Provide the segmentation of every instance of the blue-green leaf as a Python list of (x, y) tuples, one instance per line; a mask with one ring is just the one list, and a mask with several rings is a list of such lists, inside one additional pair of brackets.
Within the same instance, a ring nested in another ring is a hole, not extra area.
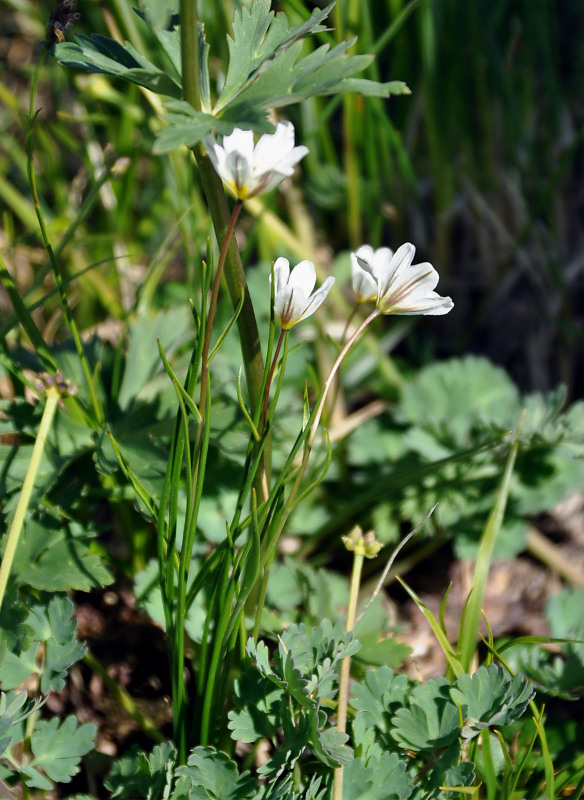
[(488, 666), (481, 666), (472, 676), (467, 674), (460, 675), (450, 691), (452, 699), (460, 705), (465, 722), (461, 734), (464, 739), (470, 739), (479, 734), (485, 727), (507, 725), (519, 718), (535, 695), (534, 689), (524, 676), (518, 673), (513, 678), (495, 663)]

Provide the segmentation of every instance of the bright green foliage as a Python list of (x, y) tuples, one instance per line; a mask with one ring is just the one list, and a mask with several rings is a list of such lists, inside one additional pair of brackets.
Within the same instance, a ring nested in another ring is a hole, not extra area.
[(154, 800), (167, 796), (167, 791), (171, 788), (176, 760), (176, 750), (170, 742), (155, 747), (149, 756), (142, 752), (135, 746), (122, 757), (116, 761), (105, 782), (105, 786), (111, 791), (111, 797), (123, 800), (144, 797)]
[(225, 754), (210, 748), (197, 747), (189, 755), (187, 765), (179, 767), (176, 771), (178, 778), (174, 792), (171, 796), (172, 800), (243, 800), (253, 795), (256, 790), (256, 782), (247, 771), (239, 776), (237, 765)]
[[(524, 408), (525, 413), (507, 512), (495, 550), (497, 558), (512, 558), (524, 549), (527, 529), (524, 516), (548, 509), (582, 484), (582, 463), (579, 457), (584, 441), (584, 404), (576, 403), (563, 413), (565, 394), (562, 390), (522, 397), (506, 373), (483, 358), (470, 356), (428, 365), (405, 386), (393, 420), (373, 421), (355, 430), (349, 441), (349, 462), (353, 466), (354, 495), (336, 511), (339, 519), (356, 518), (364, 525), (363, 515), (371, 513), (372, 522), (387, 542), (397, 535), (396, 518), (407, 523), (420, 518), (420, 509), (429, 509), (438, 502), (432, 521), (451, 532), (456, 553), (461, 558), (476, 558), (478, 542), (500, 481), (509, 441), (507, 433), (515, 428)], [(431, 532), (432, 522), (425, 530)]]
[(463, 739), (470, 739), (477, 735), (486, 727), (503, 726), (509, 724), (522, 716), (528, 704), (535, 695), (534, 689), (523, 675), (517, 674), (512, 678), (499, 666), (492, 664), (487, 667), (482, 666), (472, 676), (460, 675), (450, 693), (453, 700), (459, 704), (465, 721), (461, 733)]
[(413, 790), (413, 782), (411, 777), (406, 771), (406, 763), (400, 759), (396, 753), (384, 752), (367, 758), (358, 758), (347, 764), (344, 769), (343, 786), (343, 800), (405, 800), (410, 797)]
[(2, 757), (10, 748), (15, 740), (21, 738), (22, 728), (21, 723), (34, 712), (39, 708), (39, 702), (33, 700), (29, 700), (26, 692), (17, 693), (13, 692), (4, 693), (0, 692), (0, 757)]
[(98, 33), (91, 36), (78, 35), (78, 44), (63, 43), (56, 46), (56, 57), (61, 63), (91, 71), (118, 77), (145, 87), (154, 92), (172, 97), (181, 98), (181, 86), (164, 71), (157, 67), (127, 42), (123, 45)]
[(584, 591), (577, 588), (563, 590), (550, 599), (547, 609), (547, 617), (554, 636), (579, 640), (569, 645), (569, 649), (580, 658), (584, 665), (584, 617), (582, 613), (584, 601)]
[(359, 740), (366, 730), (375, 727), (378, 735), (382, 735), (382, 740), (385, 745), (389, 742), (387, 738), (391, 728), (391, 717), (401, 707), (405, 705), (406, 696), (410, 687), (410, 682), (406, 675), (396, 675), (388, 666), (383, 666), (376, 670), (368, 670), (364, 681), (353, 684), (352, 691), (351, 704), (357, 711), (353, 724), (360, 733), (355, 733)]
[(275, 781), (285, 769), (291, 769), (308, 747), (317, 760), (331, 768), (352, 759), (351, 750), (346, 747), (347, 736), (331, 726), (322, 701), (329, 702), (336, 695), (340, 659), (357, 651), (358, 643), (336, 626), (326, 620), (319, 626), (309, 630), (303, 625), (293, 625), (281, 635), (278, 649), (271, 659), (265, 643), (248, 641), (248, 651), (257, 667), (247, 671), (236, 685), (235, 709), (229, 713), (229, 727), (234, 737), (250, 743), (265, 737), (273, 740), (280, 728), (284, 731), (282, 745), (259, 771), (265, 777)]
[(576, 588), (567, 588), (550, 598), (546, 611), (552, 637), (569, 640), (561, 643), (561, 654), (554, 654), (538, 645), (537, 639), (530, 646), (517, 644), (505, 648), (504, 657), (514, 668), (520, 670), (534, 683), (538, 690), (548, 695), (571, 699), (581, 698), (584, 694), (584, 629), (582, 622), (582, 604), (584, 600), (584, 592)]
[(87, 530), (77, 523), (60, 519), (52, 512), (42, 512), (28, 520), (24, 530), (15, 565), (15, 570), (21, 582), (41, 591), (65, 591), (72, 589), (87, 591), (93, 588), (111, 583), (112, 579), (111, 573), (104, 565), (99, 555), (92, 553), (88, 538), (95, 535), (96, 531)]
[[(32, 645), (18, 654), (8, 651), (0, 664), (0, 682), (5, 690), (14, 688), (34, 674), (40, 676), (40, 691), (45, 694), (51, 691), (61, 691), (64, 686), (66, 675), (69, 668), (84, 655), (86, 647), (76, 639), (77, 623), (73, 616), (73, 603), (66, 597), (55, 595), (47, 605), (32, 604), (26, 624), (32, 629)], [(40, 644), (44, 646), (44, 657), (40, 663), (37, 656)]]
[[(37, 719), (30, 741), (32, 756), (21, 753), (17, 760), (12, 752), (10, 766), (4, 765), (2, 769), (2, 778), (10, 784), (20, 779), (28, 787), (49, 791), (54, 790), (54, 783), (68, 783), (78, 771), (81, 757), (91, 750), (97, 729), (93, 724), (80, 725), (75, 717), (70, 716), (61, 722), (56, 716), (49, 720)], [(29, 708), (21, 719), (27, 716), (33, 709)], [(22, 727), (17, 741), (22, 739)], [(13, 747), (16, 742), (13, 735)]]
[(159, 43), (174, 66), (172, 77), (143, 56), (129, 43), (122, 45), (101, 35), (78, 36), (78, 44), (64, 43), (55, 46), (55, 56), (60, 63), (114, 76), (142, 85), (154, 92), (174, 98), (178, 101), (169, 104), (170, 114), (165, 117), (170, 126), (160, 134), (155, 150), (159, 153), (167, 152), (182, 144), (192, 147), (211, 131), (227, 134), (237, 127), (263, 132), (273, 129), (267, 118), (267, 109), (293, 104), (312, 96), (354, 92), (382, 97), (410, 92), (400, 81), (385, 83), (351, 77), (371, 64), (373, 55), (351, 56), (346, 52), (355, 40), (344, 42), (332, 48), (327, 44), (302, 57), (304, 37), (325, 30), (321, 24), (331, 11), (332, 5), (313, 12), (308, 21), (291, 27), (286, 14), (270, 12), (271, 0), (256, 0), (251, 5), (235, 11), (232, 36), (228, 37), (230, 59), (225, 81), (214, 107), (211, 97), (207, 47), (201, 27), (199, 37), (199, 77), (201, 88), (202, 112), (181, 101), (179, 31), (174, 25), (169, 32), (157, 27), (166, 15), (159, 11), (153, 24)]
[(51, 790), (51, 784), (42, 777), (39, 771), (40, 768), (52, 781), (64, 783), (69, 781), (78, 771), (81, 757), (92, 749), (94, 737), (97, 731), (96, 725), (90, 724), (80, 725), (75, 717), (69, 716), (62, 723), (55, 717), (50, 720), (40, 720), (31, 738), (31, 745), (34, 759), (21, 769), (26, 776), (25, 781), (28, 786)]
[(273, 656), (273, 667), (269, 663), (266, 645), (260, 642), (256, 647), (250, 639), (247, 649), (251, 657), (255, 658), (257, 667), (264, 676), (291, 694), (299, 704), (308, 708), (316, 708), (320, 699), (331, 696), (335, 691), (336, 676), (339, 660), (357, 652), (359, 646), (358, 642), (352, 640), (352, 634), (344, 633), (340, 625), (333, 627), (329, 620), (324, 620), (320, 626), (307, 630), (304, 625), (293, 625), (281, 635), (278, 649)]
[(393, 729), (390, 735), (404, 748), (419, 753), (428, 753), (452, 744), (460, 735), (460, 716), (456, 707), (449, 698), (450, 683), (444, 678), (438, 678), (416, 686), (409, 695), (407, 707), (398, 709), (392, 720)]

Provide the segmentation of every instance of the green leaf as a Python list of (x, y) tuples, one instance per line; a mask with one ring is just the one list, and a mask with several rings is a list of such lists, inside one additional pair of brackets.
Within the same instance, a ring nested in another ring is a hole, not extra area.
[(348, 734), (339, 731), (333, 727), (326, 728), (327, 718), (325, 712), (322, 711), (308, 715), (309, 725), (309, 745), (312, 752), (317, 759), (330, 768), (335, 768), (340, 765), (345, 765), (353, 760), (353, 750), (345, 744), (348, 740)]
[(179, 0), (140, 0), (139, 4), (144, 11), (144, 15), (134, 9), (140, 16), (148, 20), (151, 27), (158, 29), (165, 29), (169, 23), (171, 16), (179, 11)]
[(18, 576), (20, 582), (42, 591), (66, 591), (72, 589), (84, 591), (111, 583), (113, 577), (98, 555), (91, 552), (91, 547), (87, 540), (92, 531), (87, 533), (77, 524), (57, 517), (53, 512), (44, 511), (39, 514), (26, 520), (14, 565), (14, 571)]
[(133, 800), (137, 797), (147, 797), (151, 800), (157, 800), (168, 795), (163, 791), (170, 788), (174, 775), (174, 767), (176, 759), (176, 751), (172, 743), (167, 742), (160, 745), (155, 746), (151, 754), (147, 755), (135, 745), (121, 758), (115, 762), (104, 784), (107, 789), (111, 791), (111, 798), (116, 798)]
[(42, 769), (53, 782), (66, 783), (79, 771), (79, 764), (81, 757), (93, 749), (93, 740), (98, 728), (92, 724), (79, 724), (75, 716), (70, 716), (61, 722), (56, 716), (50, 720), (40, 720), (31, 738), (31, 748), (35, 759), (27, 765), (25, 783), (30, 787), (45, 789), (53, 789), (52, 785), (47, 786), (47, 782), (38, 770)]
[[(546, 615), (551, 629), (552, 635), (556, 637), (577, 639), (584, 641), (584, 622), (582, 611), (584, 600), (584, 591), (578, 588), (565, 588), (549, 600), (546, 611)], [(568, 646), (570, 651), (574, 652), (584, 665), (584, 643), (575, 643)]]
[(573, 700), (584, 696), (584, 665), (578, 655), (554, 655), (547, 650), (539, 647), (528, 647), (515, 645), (505, 651), (506, 663), (523, 673), (536, 687), (539, 692), (569, 700)]
[[(26, 623), (32, 628), (33, 645), (18, 655), (8, 651), (0, 663), (0, 681), (5, 689), (14, 688), (34, 674), (40, 674), (40, 690), (44, 695), (52, 691), (61, 691), (64, 687), (66, 674), (71, 665), (81, 659), (86, 651), (85, 645), (79, 642), (76, 637), (77, 622), (73, 616), (74, 605), (67, 597), (54, 596), (47, 606), (37, 604), (32, 607)], [(37, 657), (38, 649), (42, 643), (45, 655), (40, 663)]]
[(471, 676), (467, 674), (460, 675), (450, 692), (453, 701), (459, 704), (465, 719), (461, 734), (464, 739), (470, 739), (477, 735), (486, 727), (507, 725), (519, 718), (524, 712), (529, 702), (533, 699), (535, 692), (527, 679), (522, 674), (516, 674), (513, 678), (495, 663), (488, 666), (482, 666)]
[(121, 44), (103, 35), (94, 34), (90, 37), (81, 34), (76, 37), (76, 43), (66, 42), (54, 46), (54, 54), (57, 61), (63, 65), (77, 67), (89, 72), (96, 72), (118, 77), (145, 87), (156, 93), (180, 99), (182, 94), (181, 85), (144, 57), (129, 43)]
[(17, 591), (16, 582), (10, 582), (0, 611), (0, 662), (7, 649), (18, 656), (31, 645), (33, 630), (26, 622), (28, 615), (27, 608), (16, 600)]
[(406, 770), (408, 765), (395, 753), (384, 752), (375, 758), (364, 759), (358, 758), (345, 765), (343, 773), (343, 800), (406, 800), (412, 793), (414, 787), (412, 779)]
[(26, 692), (22, 691), (17, 694), (13, 692), (4, 693), (0, 693), (0, 757), (9, 749), (16, 738), (21, 739), (23, 729), (21, 723), (34, 712), (39, 709), (40, 701), (29, 700)]
[(281, 726), (281, 707), (284, 700), (284, 692), (267, 678), (263, 676), (254, 668), (246, 671), (234, 686), (234, 710), (230, 711), (228, 715), (229, 721), (228, 725), (233, 739), (248, 743), (254, 742), (262, 738), (271, 739), (276, 736), (278, 730)]
[(330, 13), (332, 5), (322, 10), (315, 10), (307, 21), (290, 29), (288, 19), (284, 13), (273, 14), (270, 10), (270, 0), (257, 0), (248, 8), (244, 6), (235, 12), (232, 30), (233, 35), (228, 37), (230, 59), (225, 83), (215, 109), (215, 114), (234, 100), (242, 90), (260, 71), (266, 61), (275, 57), (279, 51), (283, 51), (308, 34), (322, 30), (320, 24)]
[(361, 718), (365, 728), (374, 726), (384, 733), (389, 733), (391, 726), (391, 716), (396, 713), (398, 709), (406, 704), (406, 697), (411, 683), (405, 674), (396, 675), (390, 667), (383, 666), (376, 670), (368, 670), (364, 681), (352, 684), (350, 704), (357, 710), (357, 718)]
[(430, 433), (436, 440), (450, 449), (457, 449), (470, 443), (472, 433), (477, 427), (478, 418), (485, 425), (495, 425), (497, 430), (514, 426), (520, 410), (519, 392), (505, 371), (484, 358), (471, 356), (460, 359), (451, 359), (445, 362), (432, 364), (419, 372), (415, 379), (406, 385), (398, 407), (398, 418)]
[(253, 795), (257, 790), (257, 781), (247, 772), (239, 775), (237, 765), (225, 754), (208, 747), (196, 747), (191, 753), (185, 766), (180, 767), (175, 771), (178, 778), (175, 790), (171, 796), (171, 800), (210, 800), (242, 800)]
[(391, 735), (401, 747), (421, 753), (429, 753), (452, 744), (460, 736), (460, 712), (447, 693), (451, 684), (444, 678), (437, 678), (415, 687), (411, 693), (408, 708), (400, 708), (392, 718), (393, 729)]

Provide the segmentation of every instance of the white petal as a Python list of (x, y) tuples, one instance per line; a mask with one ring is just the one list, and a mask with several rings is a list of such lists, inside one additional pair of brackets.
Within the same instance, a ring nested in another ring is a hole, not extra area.
[(311, 315), (322, 305), (335, 281), (335, 277), (329, 276), (323, 283), (319, 289), (309, 298), (300, 316), (295, 321), (295, 323), (304, 319)]
[(443, 315), (449, 312), (454, 307), (454, 303), (450, 297), (443, 297), (432, 291), (428, 296), (411, 304), (404, 302), (403, 307), (396, 307), (391, 313), (402, 315), (413, 315), (417, 314), (426, 315)]
[(294, 148), (294, 128), (292, 123), (285, 122), (278, 123), (274, 134), (265, 134), (261, 136), (256, 146), (254, 154), (254, 168), (259, 172), (270, 170), (276, 166), (282, 158)]
[(306, 297), (310, 295), (316, 283), (316, 272), (314, 264), (307, 260), (303, 260), (296, 265), (292, 271), (288, 283), (290, 287), (298, 287), (303, 291)]
[(387, 258), (387, 253), (392, 252), (384, 248), (388, 252), (379, 255), (374, 264), (374, 274), (377, 279), (379, 290), (379, 299), (383, 298), (391, 287), (392, 280), (405, 270), (409, 268), (413, 260), (415, 253), (415, 249), (412, 244), (406, 243), (398, 248), (391, 258)]
[(254, 140), (252, 131), (235, 128), (232, 133), (223, 138), (223, 147), (226, 153), (237, 152), (246, 157), (251, 164), (254, 150)]
[(377, 298), (377, 283), (371, 272), (371, 267), (369, 262), (363, 257), (369, 255), (364, 251), (367, 246), (363, 246), (355, 253), (351, 253), (352, 279), (352, 285), (358, 302), (367, 302)]
[(246, 156), (238, 151), (232, 151), (227, 154), (225, 161), (225, 174), (220, 173), (222, 178), (232, 185), (238, 197), (246, 197), (252, 192), (254, 187), (249, 162)]
[(283, 257), (279, 257), (274, 264), (274, 289), (275, 297), (277, 297), (287, 286), (290, 274), (290, 270), (289, 261)]

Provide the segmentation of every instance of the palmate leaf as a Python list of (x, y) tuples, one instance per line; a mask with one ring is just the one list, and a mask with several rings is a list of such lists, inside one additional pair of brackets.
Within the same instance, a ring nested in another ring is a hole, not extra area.
[(176, 757), (176, 751), (172, 743), (167, 742), (155, 747), (149, 756), (140, 751), (136, 745), (115, 762), (104, 784), (111, 793), (111, 797), (122, 800), (147, 797), (151, 800), (158, 800), (164, 796), (164, 790), (172, 784)]
[(93, 531), (86, 532), (77, 524), (55, 517), (52, 512), (45, 511), (34, 517), (26, 520), (14, 564), (14, 571), (20, 582), (42, 591), (66, 591), (70, 589), (88, 591), (92, 588), (106, 585), (112, 581), (112, 576), (97, 554), (91, 552), (91, 546), (88, 540), (89, 535), (94, 535)]
[(23, 729), (21, 725), (22, 721), (24, 720), (39, 708), (40, 701), (30, 700), (28, 698), (27, 692), (20, 692), (17, 694), (13, 692), (3, 693), (0, 693), (0, 756), (1, 758), (8, 749), (16, 738), (21, 739)]
[(93, 748), (93, 740), (98, 728), (92, 724), (79, 725), (78, 720), (72, 715), (61, 722), (56, 716), (49, 720), (40, 720), (31, 738), (31, 747), (34, 759), (21, 769), (27, 787), (49, 790), (54, 788), (52, 781), (66, 784), (79, 770), (80, 758)]
[(343, 800), (406, 800), (411, 794), (413, 790), (413, 780), (406, 771), (407, 764), (395, 753), (384, 752), (377, 757), (373, 757), (366, 759), (359, 758), (345, 765), (343, 777)]
[(458, 708), (450, 698), (448, 692), (451, 684), (444, 678), (437, 678), (415, 687), (409, 696), (409, 708), (400, 708), (392, 718), (393, 729), (391, 735), (401, 747), (420, 753), (428, 753), (450, 745), (457, 739), (460, 733), (460, 713)]
[(524, 712), (529, 702), (533, 699), (535, 692), (527, 679), (518, 672), (513, 678), (500, 667), (492, 663), (488, 667), (482, 666), (471, 676), (466, 674), (460, 675), (450, 692), (452, 699), (460, 705), (463, 715), (466, 719), (461, 734), (464, 739), (471, 739), (480, 733), (485, 727), (507, 725), (519, 718)]
[[(32, 645), (18, 655), (11, 652), (6, 653), (0, 664), (0, 682), (4, 689), (13, 689), (32, 675), (40, 674), (40, 691), (44, 694), (63, 689), (67, 672), (70, 666), (82, 658), (86, 651), (85, 645), (79, 642), (76, 637), (77, 624), (73, 615), (74, 605), (67, 597), (54, 596), (47, 606), (37, 604), (32, 607), (26, 623), (32, 630)], [(44, 647), (45, 657), (40, 663), (37, 657), (38, 650), (41, 643)]]
[(230, 60), (225, 83), (215, 108), (216, 113), (233, 101), (254, 78), (269, 59), (274, 58), (297, 41), (308, 34), (318, 32), (324, 29), (320, 24), (331, 11), (333, 3), (322, 10), (314, 10), (309, 19), (300, 25), (290, 28), (286, 15), (282, 12), (275, 15), (270, 9), (270, 0), (257, 0), (248, 8), (244, 6), (234, 14), (233, 35), (228, 37)]
[(362, 717), (365, 727), (376, 727), (384, 733), (388, 733), (391, 726), (390, 720), (392, 715), (405, 704), (410, 682), (407, 676), (403, 674), (396, 675), (390, 667), (383, 666), (376, 670), (368, 670), (364, 681), (353, 684), (350, 704), (357, 710), (357, 717)]
[(235, 708), (228, 715), (229, 720), (228, 724), (233, 740), (251, 743), (263, 738), (272, 739), (283, 725), (282, 716), (283, 709), (288, 716), (288, 711), (284, 701), (284, 691), (259, 673), (257, 669), (249, 669), (242, 675), (241, 679), (235, 682), (234, 689), (235, 699), (234, 704)]
[[(521, 646), (517, 644), (505, 649), (505, 659), (507, 664), (515, 670), (519, 670), (523, 674), (536, 686), (538, 692), (568, 700), (574, 700), (584, 696), (584, 664), (579, 656), (572, 654), (567, 656), (561, 655), (555, 655), (540, 647), (528, 646)], [(571, 648), (571, 644), (563, 647)]]
[(171, 800), (242, 800), (255, 794), (257, 790), (257, 782), (247, 771), (240, 775), (236, 764), (225, 754), (208, 747), (196, 747), (191, 753), (185, 766), (180, 767), (175, 771), (178, 778), (175, 790), (171, 796)]

